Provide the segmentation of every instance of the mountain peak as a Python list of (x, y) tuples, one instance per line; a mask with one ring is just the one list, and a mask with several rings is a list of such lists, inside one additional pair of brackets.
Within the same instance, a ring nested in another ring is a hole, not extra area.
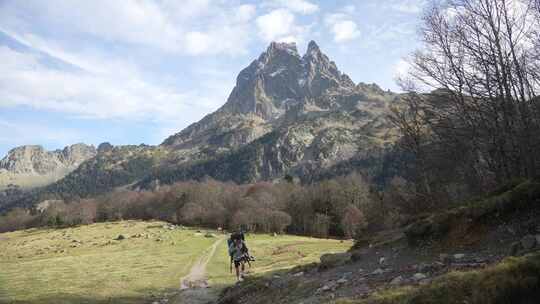
[(311, 40), (308, 45), (307, 51), (306, 54), (309, 54), (313, 52), (320, 52), (320, 49), (317, 43), (313, 40)]
[(267, 54), (273, 54), (276, 52), (280, 51), (284, 51), (292, 55), (300, 57), (299, 56), (299, 55), (296, 44), (295, 42), (289, 42), (291, 43), (283, 42), (271, 42), (267, 49)]

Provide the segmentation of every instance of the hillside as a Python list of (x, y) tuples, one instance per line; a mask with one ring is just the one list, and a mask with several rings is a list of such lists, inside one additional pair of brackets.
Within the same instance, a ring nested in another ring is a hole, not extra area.
[(304, 266), (272, 276), (250, 279), (246, 282), (226, 289), (217, 302), (221, 304), (264, 303), (329, 303), (352, 304), (375, 303), (379, 304), (410, 303), (535, 303), (540, 294), (540, 208), (538, 204), (540, 197), (540, 186), (538, 182), (525, 181), (502, 189), (483, 198), (469, 202), (460, 207), (441, 212), (429, 213), (410, 225), (398, 229), (382, 231), (359, 240), (348, 253), (322, 256), (319, 265)]
[(357, 170), (377, 171), (373, 175), (381, 174), (380, 163), (383, 156), (397, 138), (397, 132), (387, 120), (390, 107), (400, 103), (400, 95), (382, 89), (375, 84), (353, 83), (320, 49), (313, 40), (302, 57), (293, 43), (271, 43), (265, 52), (239, 73), (235, 86), (225, 104), (219, 109), (178, 133), (171, 136), (158, 146), (108, 146), (62, 179), (44, 188), (33, 191), (22, 199), (18, 198), (9, 202), (4, 198), (4, 206), (29, 205), (47, 198), (59, 198), (86, 197), (110, 191), (118, 187), (151, 188), (156, 184), (209, 177), (219, 180), (241, 183), (278, 179), (290, 175), (307, 181), (337, 174), (342, 175)]

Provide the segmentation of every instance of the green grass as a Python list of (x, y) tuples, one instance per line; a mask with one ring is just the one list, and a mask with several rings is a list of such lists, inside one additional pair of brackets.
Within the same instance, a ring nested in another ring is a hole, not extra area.
[[(123, 221), (125, 222), (101, 223), (65, 229), (32, 229), (0, 234), (0, 303), (138, 303), (150, 301), (152, 295), (159, 295), (178, 290), (181, 278), (188, 273), (193, 263), (218, 239), (204, 237), (193, 229), (163, 229), (164, 222)], [(255, 275), (273, 270), (287, 268), (316, 261), (322, 253), (348, 250), (352, 243), (292, 236), (249, 235), (247, 241), (253, 255), (258, 258), (250, 271)], [(216, 292), (222, 287), (233, 282), (235, 278), (229, 271), (229, 262), (226, 247), (226, 242), (222, 242), (207, 267), (207, 272)], [(122, 233), (127, 239), (118, 241), (113, 239)], [(144, 236), (132, 237), (140, 234)]]
[[(352, 241), (343, 241), (286, 235), (280, 235), (275, 237), (265, 234), (251, 234), (245, 238), (251, 253), (256, 259), (251, 268), (246, 268), (250, 276), (258, 276), (273, 271), (292, 268), (299, 265), (303, 265), (319, 261), (320, 256), (325, 253), (334, 253), (347, 251), (352, 245)], [(209, 262), (208, 269), (209, 277), (211, 284), (220, 285), (233, 283), (235, 279), (229, 272), (229, 258), (227, 254), (226, 242), (223, 242), (219, 247), (214, 258)]]

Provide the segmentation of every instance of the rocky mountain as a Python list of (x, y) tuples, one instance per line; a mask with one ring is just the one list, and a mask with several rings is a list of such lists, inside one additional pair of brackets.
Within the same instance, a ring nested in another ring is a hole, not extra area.
[(0, 189), (7, 187), (9, 185), (19, 186), (25, 188), (45, 185), (56, 181), (62, 178), (77, 168), (80, 164), (96, 155), (96, 150), (93, 146), (80, 143), (68, 146), (61, 150), (47, 151), (41, 146), (31, 145), (21, 146), (13, 149), (8, 152), (7, 156), (0, 160)]
[(400, 95), (382, 89), (375, 84), (355, 83), (345, 74), (324, 54), (316, 43), (311, 41), (304, 55), (300, 55), (294, 43), (271, 43), (265, 52), (239, 73), (236, 84), (226, 102), (220, 109), (168, 138), (160, 146), (99, 146), (97, 155), (85, 162), (74, 171), (61, 180), (33, 193), (31, 201), (39, 201), (40, 197), (82, 197), (106, 192), (118, 187), (147, 188), (158, 183), (171, 183), (176, 181), (209, 177), (243, 183), (281, 178), (287, 174), (308, 181), (336, 174), (346, 174), (355, 170), (376, 170), (380, 165), (381, 156), (396, 139), (397, 133), (390, 125), (386, 118), (389, 107), (399, 103)]
[[(304, 55), (300, 56), (294, 43), (271, 43), (267, 50), (263, 53), (238, 75), (236, 84), (227, 101), (220, 109), (182, 131), (166, 139), (162, 146), (171, 149), (176, 157), (163, 168), (146, 177), (145, 180), (157, 179), (169, 182), (180, 179), (198, 178), (208, 175), (220, 179), (244, 182), (281, 177), (286, 173), (309, 178), (314, 172), (326, 169), (353, 158), (364, 158), (384, 148), (396, 139), (396, 133), (389, 125), (385, 117), (391, 104), (399, 102), (399, 95), (381, 89), (375, 84), (354, 84), (346, 74), (340, 72), (334, 63), (320, 49), (313, 40)], [(191, 164), (194, 159), (202, 162)]]

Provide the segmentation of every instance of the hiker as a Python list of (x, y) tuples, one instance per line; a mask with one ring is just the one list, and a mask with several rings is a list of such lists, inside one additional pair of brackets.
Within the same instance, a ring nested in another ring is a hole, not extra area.
[(233, 262), (235, 267), (236, 273), (237, 281), (243, 281), (243, 275), (245, 268), (244, 264), (245, 260), (245, 248), (244, 242), (239, 238), (235, 238), (229, 248), (229, 254), (231, 258), (231, 265)]

